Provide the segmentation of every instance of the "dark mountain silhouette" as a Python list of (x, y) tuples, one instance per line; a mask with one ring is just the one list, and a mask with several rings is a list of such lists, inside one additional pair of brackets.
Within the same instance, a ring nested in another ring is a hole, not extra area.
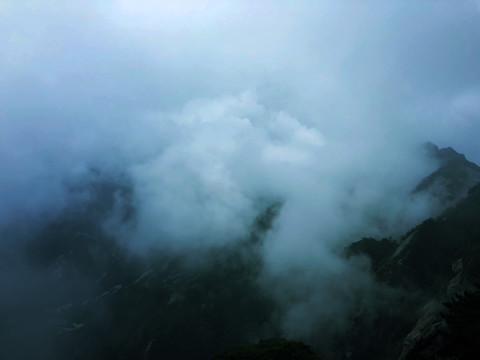
[(424, 150), (428, 156), (436, 160), (440, 165), (438, 169), (424, 179), (413, 189), (412, 194), (427, 192), (439, 199), (444, 206), (453, 204), (464, 196), (471, 187), (480, 182), (480, 167), (466, 159), (464, 155), (457, 152), (450, 147), (440, 149), (432, 143), (428, 142), (423, 145)]
[[(11, 303), (1, 306), (0, 339), (0, 358), (111, 359), (209, 359), (229, 346), (256, 341), (261, 338), (278, 335), (274, 328), (274, 303), (261, 292), (256, 282), (261, 265), (257, 246), (268, 229), (278, 209), (277, 205), (267, 206), (254, 223), (250, 236), (234, 244), (211, 250), (199, 255), (208, 260), (198, 265), (191, 265), (191, 260), (178, 255), (153, 251), (147, 256), (141, 257), (122, 247), (106, 235), (101, 226), (115, 206), (115, 197), (120, 193), (127, 201), (131, 190), (126, 182), (114, 183), (109, 181), (96, 183), (90, 189), (92, 200), (85, 205), (71, 209), (44, 227), (35, 238), (18, 251), (31, 272), (44, 274), (37, 279), (23, 279), (26, 291), (23, 305)], [(124, 211), (124, 218), (135, 217), (128, 203)], [(25, 329), (34, 329), (26, 338)], [(23, 317), (25, 312), (33, 312), (33, 316)], [(39, 281), (38, 286), (34, 286), (28, 281)], [(37, 294), (39, 287), (43, 293)]]
[(215, 356), (212, 360), (320, 360), (308, 346), (300, 342), (290, 341), (280, 338), (272, 338), (274, 339), (262, 340), (258, 344), (247, 346), (236, 346), (229, 349), (219, 355)]
[[(212, 359), (313, 359), (317, 358), (307, 345), (283, 339), (275, 300), (266, 295), (257, 282), (262, 267), (261, 246), (280, 207), (277, 203), (266, 204), (251, 227), (250, 235), (231, 244), (185, 257), (155, 250), (140, 258), (105, 233), (102, 223), (114, 212), (126, 223), (135, 221), (135, 209), (131, 202), (132, 186), (125, 177), (107, 178), (99, 176), (99, 180), (86, 186), (91, 200), (67, 209), (28, 240), (20, 243), (1, 256), (1, 270), (10, 277), (0, 302), (0, 359)], [(480, 183), (480, 168), (450, 148), (440, 149), (431, 143), (423, 147), (438, 163), (438, 169), (421, 181), (412, 191), (411, 197), (428, 194), (438, 199), (438, 216), (425, 220), (399, 238), (364, 238), (345, 248), (345, 258), (364, 257), (370, 258), (370, 270), (376, 285), (372, 290), (376, 303), (370, 309), (358, 308), (344, 334), (337, 334), (323, 358), (356, 360), (419, 359), (471, 359), (479, 357), (478, 334), (480, 323), (480, 292), (476, 284), (480, 283)], [(208, 260), (192, 266), (192, 259), (198, 256)], [(117, 198), (123, 198), (122, 206), (118, 207)], [(317, 349), (314, 339), (308, 344)]]
[[(478, 311), (478, 289), (471, 293), (480, 277), (480, 184), (475, 185), (469, 190), (465, 191), (465, 187), (477, 178), (478, 167), (450, 148), (439, 150), (435, 146), (434, 154), (443, 160), (440, 168), (421, 182), (415, 191), (436, 191), (439, 181), (444, 186), (441, 196), (446, 205), (453, 203), (457, 204), (444, 210), (438, 217), (428, 219), (409, 231), (397, 241), (390, 239), (377, 240), (370, 238), (366, 238), (349, 246), (346, 250), (347, 256), (366, 255), (371, 259), (371, 271), (378, 283), (397, 294), (389, 299), (388, 307), (404, 310), (399, 313), (393, 314), (381, 309), (377, 313), (374, 332), (382, 333), (386, 340), (375, 348), (378, 359), (472, 359), (478, 357), (478, 346), (473, 343), (466, 330), (461, 330), (463, 324), (475, 333), (473, 328), (480, 326), (475, 316)], [(351, 330), (354, 339), (364, 325), (361, 318), (357, 327)], [(367, 354), (360, 351), (351, 358), (361, 359), (366, 358)], [(375, 338), (367, 339), (363, 337), (359, 341), (375, 343)], [(470, 322), (466, 322), (466, 313), (470, 314)]]

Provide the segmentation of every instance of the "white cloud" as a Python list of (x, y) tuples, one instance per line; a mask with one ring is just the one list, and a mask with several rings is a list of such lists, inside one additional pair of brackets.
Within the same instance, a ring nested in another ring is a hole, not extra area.
[[(399, 231), (423, 216), (427, 207), (409, 202), (403, 197), (430, 168), (407, 149), (425, 140), (440, 141), (440, 145), (454, 145), (471, 157), (480, 155), (477, 124), (478, 96), (472, 89), (480, 82), (478, 71), (480, 24), (473, 2), (424, 2), (418, 3), (372, 1), (357, 3), (264, 1), (260, 2), (154, 1), (61, 2), (55, 1), (1, 2), (0, 25), (0, 198), (0, 222), (61, 209), (69, 200), (64, 183), (85, 178), (89, 166), (127, 171), (134, 180), (139, 217), (134, 239), (139, 247), (155, 244), (179, 249), (223, 243), (244, 235), (257, 212), (256, 201), (261, 198), (284, 200), (284, 206), (265, 245), (266, 271), (274, 278), (287, 278), (292, 272), (304, 276), (303, 287), (286, 282), (276, 290), (305, 291), (316, 273), (348, 275), (352, 270), (332, 255), (332, 248), (361, 235)], [(308, 309), (326, 297), (317, 292), (292, 305), (291, 317), (301, 319), (302, 309)], [(458, 116), (470, 120), (461, 127), (449, 120)], [(371, 220), (380, 215), (385, 228), (380, 228)]]
[(451, 111), (453, 115), (462, 120), (468, 122), (480, 122), (480, 91), (468, 91), (454, 98), (451, 104)]

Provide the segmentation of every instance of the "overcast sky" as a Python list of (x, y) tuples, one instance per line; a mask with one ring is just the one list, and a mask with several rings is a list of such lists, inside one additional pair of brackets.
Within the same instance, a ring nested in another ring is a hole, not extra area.
[[(367, 1), (359, 2), (303, 1), (294, 3), (285, 1), (129, 1), (80, 2), (48, 1), (5, 1), (0, 4), (0, 181), (2, 222), (29, 212), (61, 207), (66, 203), (64, 183), (85, 175), (89, 166), (125, 170), (138, 181), (138, 196), (161, 198), (154, 211), (165, 211), (175, 225), (176, 215), (164, 207), (177, 196), (185, 198), (181, 219), (195, 206), (202, 207), (196, 199), (214, 193), (211, 212), (207, 216), (219, 226), (251, 206), (251, 199), (266, 191), (282, 194), (296, 185), (300, 178), (318, 184), (318, 177), (333, 182), (371, 172), (387, 172), (409, 147), (428, 139), (442, 146), (453, 146), (472, 160), (480, 163), (480, 66), (480, 4), (475, 1)], [(200, 190), (188, 194), (192, 180)], [(260, 179), (253, 184), (245, 174)], [(292, 170), (303, 175), (291, 179)]]
[[(195, 199), (214, 192), (212, 214), (218, 217), (218, 225), (248, 208), (250, 199), (283, 183), (285, 190), (298, 185), (299, 178), (290, 178), (291, 169), (317, 184), (319, 178), (333, 182), (371, 172), (387, 172), (409, 146), (428, 140), (463, 151), (469, 159), (480, 162), (480, 66), (480, 5), (473, 1), (456, 2), (444, 1), (397, 2), (265, 1), (120, 1), (88, 2), (40, 1), (3, 1), (0, 6), (0, 181), (2, 222), (29, 212), (40, 212), (65, 205), (65, 182), (84, 176), (90, 166), (126, 171), (139, 180), (139, 196), (162, 198), (155, 212), (168, 207), (175, 196), (183, 197), (187, 209), (205, 204)], [(167, 222), (176, 226), (171, 210), (163, 209), (172, 220)], [(189, 194), (185, 191), (198, 185), (201, 190)], [(258, 179), (252, 187), (249, 177)], [(223, 211), (233, 206), (234, 212)]]

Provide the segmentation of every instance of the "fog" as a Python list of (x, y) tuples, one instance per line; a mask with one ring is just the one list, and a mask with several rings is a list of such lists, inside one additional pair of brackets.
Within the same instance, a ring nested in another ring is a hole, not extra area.
[(364, 2), (292, 2), (281, 1), (241, 2), (196, 0), (177, 3), (120, 0), (103, 2), (5, 1), (0, 5), (0, 222), (3, 230), (21, 222), (22, 227), (52, 218), (71, 205), (87, 200), (89, 194), (70, 190), (92, 181), (92, 167), (114, 177), (121, 174), (132, 181), (136, 219), (125, 224), (113, 215), (104, 227), (123, 245), (139, 255), (152, 248), (175, 253), (198, 251), (231, 243), (247, 236), (264, 203), (283, 204), (262, 248), (264, 266), (260, 280), (284, 308), (284, 330), (292, 336), (304, 336), (318, 319), (329, 322), (352, 307), (354, 294), (369, 288), (371, 280), (363, 270), (368, 265), (347, 263), (336, 254), (343, 246), (364, 236), (398, 236), (434, 212), (436, 204), (431, 198), (409, 195), (417, 183), (437, 166), (418, 149), (427, 139), (441, 146), (452, 146), (473, 161), (480, 162), (480, 146), (476, 136), (480, 130), (480, 7), (476, 1)]

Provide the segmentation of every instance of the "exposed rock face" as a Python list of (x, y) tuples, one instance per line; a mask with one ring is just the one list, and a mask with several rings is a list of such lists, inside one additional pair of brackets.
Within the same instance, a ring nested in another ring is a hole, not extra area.
[(403, 239), (392, 256), (384, 260), (376, 269), (375, 276), (380, 280), (388, 283), (393, 286), (402, 286), (406, 288), (418, 288), (430, 294), (438, 294), (462, 280), (473, 280), (477, 278), (480, 266), (479, 261), (474, 254), (479, 254), (480, 218), (480, 184), (470, 190), (467, 197), (459, 201), (457, 205), (448, 209), (435, 219), (429, 219), (410, 231)]
[[(440, 168), (421, 182), (415, 191), (434, 191), (434, 195), (440, 196), (446, 204), (456, 204), (442, 212), (438, 217), (429, 219), (411, 230), (396, 242), (384, 239), (375, 243), (375, 239), (364, 239), (351, 245), (346, 251), (349, 256), (362, 253), (371, 258), (372, 272), (379, 284), (385, 284), (391, 289), (397, 289), (403, 296), (394, 297), (391, 302), (392, 307), (401, 307), (406, 295), (410, 302), (410, 308), (401, 317), (389, 316), (398, 322), (398, 328), (404, 328), (401, 336), (393, 336), (394, 328), (383, 327), (380, 331), (389, 331), (393, 334), (387, 337), (392, 343), (381, 351), (376, 358), (381, 359), (468, 359), (479, 358), (478, 346), (474, 344), (462, 329), (462, 324), (476, 327), (470, 331), (475, 332), (480, 323), (480, 295), (473, 284), (480, 283), (480, 182), (467, 191), (463, 188), (470, 185), (478, 177), (479, 167), (465, 160), (462, 155), (449, 148), (440, 150), (432, 146), (432, 153), (442, 161)], [(474, 292), (451, 302), (457, 294), (473, 290)], [(352, 359), (363, 359), (366, 354), (354, 352)], [(439, 183), (442, 188), (442, 192), (435, 192)], [(467, 311), (476, 322), (467, 319)], [(404, 326), (410, 322), (415, 324), (409, 328)]]
[(449, 359), (459, 359), (464, 360), (480, 358), (480, 345), (478, 341), (480, 334), (479, 328), (480, 318), (480, 291), (477, 289), (458, 296), (451, 301), (445, 303), (442, 311), (432, 314), (432, 317), (423, 319), (424, 328), (421, 328), (421, 323), (406, 337), (404, 350), (399, 358), (402, 360), (414, 360), (419, 359), (426, 360)]

